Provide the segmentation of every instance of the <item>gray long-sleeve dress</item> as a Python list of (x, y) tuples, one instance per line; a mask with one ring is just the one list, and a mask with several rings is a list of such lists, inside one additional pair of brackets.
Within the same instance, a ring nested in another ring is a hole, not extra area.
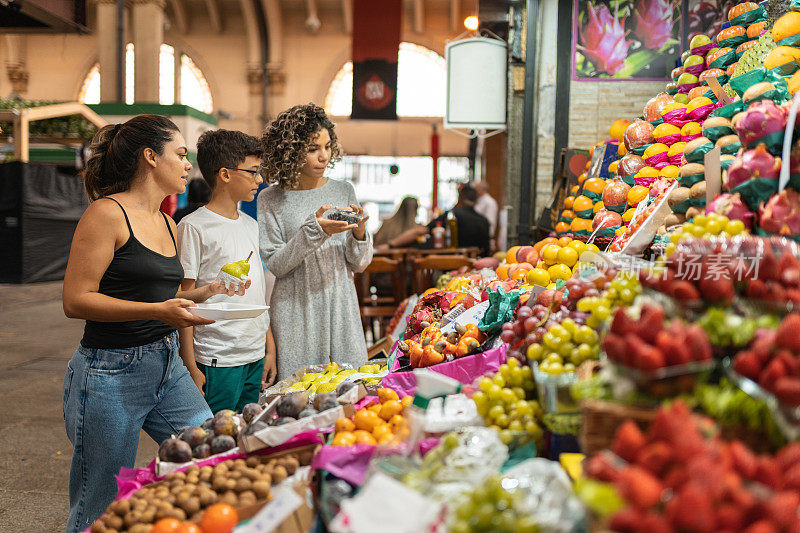
[(327, 204), (343, 207), (358, 203), (353, 186), (349, 183), (329, 179), (323, 186), (309, 190), (285, 190), (273, 185), (262, 191), (257, 200), (260, 253), (266, 267), (276, 278), (270, 302), (271, 325), (278, 353), (278, 379), (284, 378), (303, 366), (314, 364), (326, 364), (330, 361), (353, 364), (356, 368), (366, 361), (366, 346), (360, 319), (358, 302), (352, 273), (363, 271), (372, 260), (372, 240), (368, 231), (365, 241), (358, 241), (350, 231), (327, 236), (314, 216), (319, 207)]

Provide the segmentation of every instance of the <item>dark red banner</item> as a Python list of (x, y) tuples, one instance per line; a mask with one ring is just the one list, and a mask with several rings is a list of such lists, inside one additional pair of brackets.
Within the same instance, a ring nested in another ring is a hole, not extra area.
[(354, 0), (353, 11), (352, 53), (353, 69), (353, 91), (351, 119), (396, 120), (397, 84), (397, 67), (402, 17), (402, 0)]

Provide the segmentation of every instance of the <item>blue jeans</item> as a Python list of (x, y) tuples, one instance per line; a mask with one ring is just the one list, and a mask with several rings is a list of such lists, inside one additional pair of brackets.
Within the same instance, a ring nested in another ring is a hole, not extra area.
[(153, 343), (137, 347), (117, 349), (92, 349), (79, 346), (68, 364), (63, 391), (63, 411), (67, 435), (73, 446), (69, 485), (70, 509), (66, 532), (70, 533), (82, 531), (101, 515), (117, 495), (116, 477), (122, 467), (133, 468), (141, 429), (159, 443), (186, 426), (197, 426), (213, 415), (180, 359), (177, 331), (169, 335)]

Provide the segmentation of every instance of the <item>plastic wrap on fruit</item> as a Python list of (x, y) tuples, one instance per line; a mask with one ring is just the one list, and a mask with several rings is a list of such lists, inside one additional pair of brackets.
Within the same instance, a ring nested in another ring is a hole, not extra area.
[(662, 92), (649, 100), (646, 104), (643, 111), (644, 117), (646, 121), (653, 121), (660, 118), (662, 109), (670, 103), (674, 102), (674, 98), (665, 92)]
[(514, 487), (522, 496), (519, 509), (535, 517), (540, 531), (568, 533), (581, 530), (585, 525), (586, 516), (584, 507), (574, 494), (572, 486), (565, 472), (558, 463), (542, 458), (532, 458), (517, 464), (505, 472), (503, 486)]
[(352, 210), (339, 208), (331, 208), (323, 215), (327, 219), (337, 221), (343, 221), (352, 224), (357, 224), (361, 221), (363, 217), (353, 212)]
[(640, 120), (636, 120), (626, 128), (623, 136), (623, 140), (626, 148), (630, 151), (631, 149), (640, 147), (653, 142), (653, 138), (654, 126), (649, 122)]
[(227, 288), (237, 289), (239, 285), (245, 283), (248, 279), (247, 275), (249, 274), (250, 266), (249, 260), (253, 253), (252, 250), (246, 259), (226, 264), (222, 266), (217, 276), (216, 281), (220, 283)]

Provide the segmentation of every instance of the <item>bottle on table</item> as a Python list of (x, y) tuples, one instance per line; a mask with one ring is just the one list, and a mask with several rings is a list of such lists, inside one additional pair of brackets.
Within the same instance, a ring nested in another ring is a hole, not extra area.
[(445, 242), (445, 230), (442, 226), (441, 222), (437, 222), (436, 226), (431, 230), (431, 232), (433, 243), (433, 249), (439, 249), (444, 248)]
[(458, 231), (457, 220), (455, 216), (452, 211), (449, 211), (446, 216), (447, 232), (449, 234), (449, 238), (447, 247), (453, 249), (458, 248)]

